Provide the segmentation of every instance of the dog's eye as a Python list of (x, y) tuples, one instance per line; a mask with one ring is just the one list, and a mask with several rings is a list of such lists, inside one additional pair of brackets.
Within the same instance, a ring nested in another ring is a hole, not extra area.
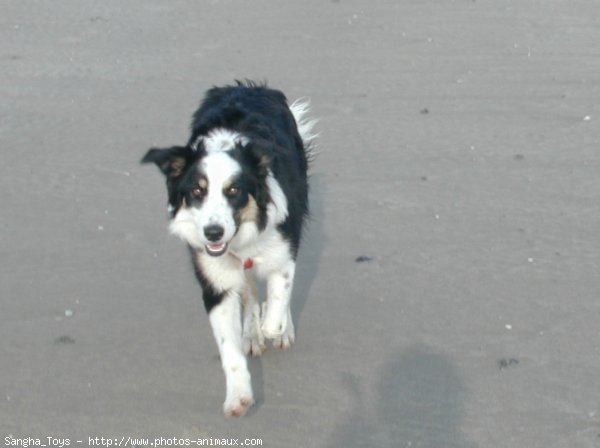
[(238, 195), (240, 193), (240, 189), (238, 186), (234, 185), (233, 185), (227, 188), (225, 192), (227, 196), (233, 197)]
[(191, 193), (193, 197), (199, 198), (204, 197), (206, 194), (206, 189), (200, 186), (196, 186), (192, 188)]

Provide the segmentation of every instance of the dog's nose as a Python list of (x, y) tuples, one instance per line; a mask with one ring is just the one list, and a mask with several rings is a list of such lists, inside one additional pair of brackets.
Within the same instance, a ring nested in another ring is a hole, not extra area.
[(221, 225), (212, 224), (205, 227), (204, 228), (204, 233), (207, 239), (212, 242), (216, 242), (218, 241), (223, 237), (224, 233), (224, 229)]

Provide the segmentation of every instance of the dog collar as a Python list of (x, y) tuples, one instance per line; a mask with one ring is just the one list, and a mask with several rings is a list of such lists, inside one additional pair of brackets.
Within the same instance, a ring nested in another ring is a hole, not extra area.
[(253, 268), (254, 264), (254, 262), (252, 258), (248, 258), (244, 260), (242, 260), (239, 256), (234, 253), (230, 251), (229, 254), (234, 258), (241, 262), (243, 267), (245, 270), (249, 270)]

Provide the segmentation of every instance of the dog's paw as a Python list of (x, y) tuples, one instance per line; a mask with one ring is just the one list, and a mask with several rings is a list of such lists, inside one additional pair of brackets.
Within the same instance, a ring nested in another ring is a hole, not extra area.
[(293, 323), (291, 318), (287, 320), (287, 324), (285, 329), (282, 335), (273, 338), (272, 343), (275, 348), (284, 350), (289, 349), (295, 340), (295, 333)]
[(243, 346), (242, 347), (245, 354), (255, 357), (262, 355), (266, 348), (264, 336), (260, 327), (260, 325), (252, 325), (252, 328), (248, 329), (244, 328), (243, 338), (242, 342)]
[(290, 334), (286, 334), (279, 337), (277, 337), (272, 340), (272, 344), (275, 348), (283, 350), (289, 349), (294, 342), (295, 338), (293, 334), (289, 335)]
[(254, 402), (250, 375), (246, 368), (243, 369), (231, 367), (226, 370), (226, 381), (227, 387), (226, 398), (223, 407), (223, 411), (226, 417), (239, 417), (244, 416)]
[(289, 349), (295, 340), (295, 332), (293, 322), (291, 316), (291, 312), (288, 310), (279, 323), (271, 321), (264, 321), (262, 327), (262, 331), (265, 337), (272, 340), (272, 343), (275, 348), (282, 349)]
[(241, 417), (245, 415), (249, 408), (253, 405), (254, 401), (251, 393), (249, 394), (243, 394), (234, 396), (225, 400), (223, 407), (223, 412), (226, 417)]

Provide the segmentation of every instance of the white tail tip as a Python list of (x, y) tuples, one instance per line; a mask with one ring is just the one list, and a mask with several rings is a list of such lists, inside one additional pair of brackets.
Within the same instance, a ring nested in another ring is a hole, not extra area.
[(318, 134), (314, 132), (314, 127), (319, 120), (309, 118), (308, 115), (310, 111), (310, 100), (306, 98), (299, 98), (290, 105), (290, 110), (295, 118), (300, 136), (305, 146), (308, 147), (312, 145)]

